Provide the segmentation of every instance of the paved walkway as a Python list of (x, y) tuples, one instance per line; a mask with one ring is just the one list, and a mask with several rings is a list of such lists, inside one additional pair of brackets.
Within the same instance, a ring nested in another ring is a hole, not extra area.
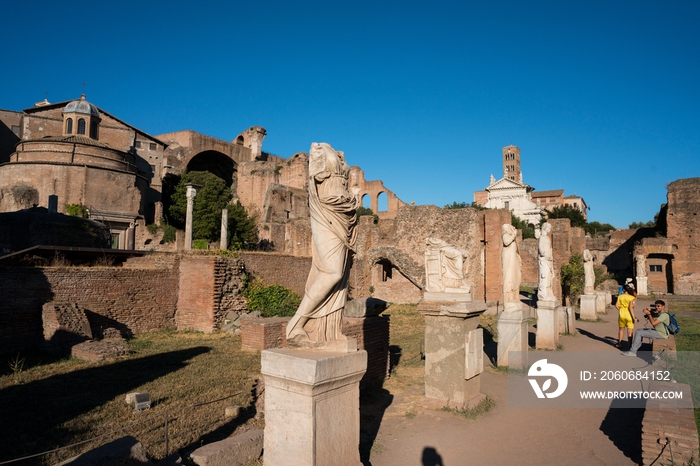
[[(641, 409), (520, 409), (507, 407), (507, 375), (488, 369), (482, 375), (481, 392), (493, 398), (497, 404), (495, 409), (475, 420), (464, 419), (445, 412), (422, 409), (413, 416), (405, 416), (422, 394), (420, 388), (408, 390), (395, 398), (384, 414), (369, 457), (364, 461), (365, 466), (412, 466), (513, 465), (551, 466), (570, 465), (612, 465), (619, 466), (641, 464)], [(602, 322), (576, 322), (577, 336), (561, 336), (562, 351), (606, 351), (618, 356), (619, 352), (613, 345), (617, 342), (617, 314), (613, 311), (602, 317)], [(640, 323), (637, 328), (644, 328), (641, 309), (649, 303), (639, 302), (637, 306)], [(536, 354), (547, 352), (532, 351), (529, 356), (532, 361), (536, 360)]]

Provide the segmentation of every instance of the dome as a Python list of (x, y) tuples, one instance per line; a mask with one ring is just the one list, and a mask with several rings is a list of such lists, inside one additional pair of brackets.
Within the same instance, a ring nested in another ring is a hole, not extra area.
[(100, 118), (100, 115), (97, 107), (85, 100), (85, 95), (83, 94), (80, 99), (70, 102), (64, 109), (63, 113), (77, 113), (95, 116), (95, 117)]

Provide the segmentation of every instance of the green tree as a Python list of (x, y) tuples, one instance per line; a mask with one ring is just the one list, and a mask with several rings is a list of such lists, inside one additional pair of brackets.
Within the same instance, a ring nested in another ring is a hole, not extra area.
[(583, 290), (585, 277), (582, 258), (581, 254), (572, 254), (568, 264), (563, 265), (561, 269), (561, 277), (562, 291), (564, 296), (569, 298), (574, 304)]
[(229, 249), (247, 249), (252, 247), (258, 243), (258, 237), (257, 222), (255, 217), (249, 216), (245, 209), (239, 201), (227, 205), (228, 213), (228, 237)]
[(459, 209), (469, 207), (471, 207), (477, 210), (486, 210), (488, 209), (480, 205), (475, 202), (473, 202), (470, 204), (466, 202), (459, 202), (459, 203), (455, 201), (451, 204), (446, 205), (442, 208), (445, 209)]
[(611, 224), (607, 223), (602, 224), (598, 221), (594, 221), (586, 224), (584, 228), (587, 233), (593, 235), (597, 233), (604, 232), (613, 231), (616, 229)]
[(517, 229), (521, 230), (523, 239), (531, 238), (535, 238), (535, 234), (534, 229), (530, 227), (528, 223), (516, 216), (511, 212), (511, 224)]
[(586, 221), (582, 212), (577, 208), (573, 206), (564, 204), (566, 205), (555, 206), (551, 211), (547, 211), (547, 219), (569, 218), (571, 223), (571, 227), (576, 227), (585, 228), (586, 224)]
[(374, 223), (377, 224), (379, 220), (379, 217), (369, 208), (362, 206), (361, 206), (356, 209), (357, 216), (372, 216), (374, 219)]
[(643, 222), (633, 222), (629, 224), (628, 228), (631, 229), (649, 228), (653, 228), (657, 225), (656, 224), (655, 222), (650, 220), (651, 221)]

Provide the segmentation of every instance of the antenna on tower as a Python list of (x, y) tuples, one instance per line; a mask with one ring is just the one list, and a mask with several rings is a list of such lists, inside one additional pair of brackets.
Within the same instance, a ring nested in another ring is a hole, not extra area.
[(87, 85), (86, 81), (81, 83), (82, 87), (82, 94), (84, 95), (85, 93), (85, 89)]

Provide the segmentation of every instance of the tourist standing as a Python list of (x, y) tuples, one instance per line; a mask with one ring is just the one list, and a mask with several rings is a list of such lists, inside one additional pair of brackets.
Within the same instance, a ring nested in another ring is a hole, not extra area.
[(623, 294), (617, 297), (616, 307), (619, 311), (618, 322), (619, 329), (618, 336), (618, 342), (617, 347), (621, 349), (622, 343), (623, 333), (626, 327), (628, 338), (628, 349), (631, 348), (634, 330), (634, 322), (639, 321), (634, 314), (634, 302), (635, 298), (634, 293), (634, 289), (632, 284), (626, 284), (623, 289)]

